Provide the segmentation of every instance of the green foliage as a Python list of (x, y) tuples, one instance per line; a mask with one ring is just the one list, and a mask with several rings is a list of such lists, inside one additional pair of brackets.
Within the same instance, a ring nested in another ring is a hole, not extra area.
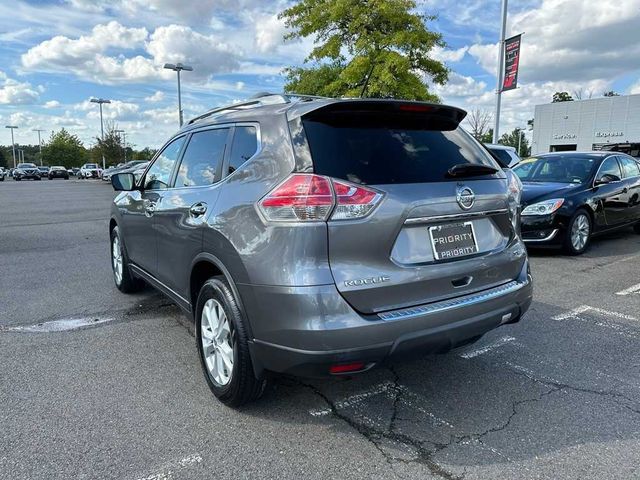
[(43, 147), (42, 151), (43, 163), (47, 165), (59, 165), (67, 167), (78, 167), (85, 163), (88, 156), (87, 151), (80, 140), (77, 136), (69, 133), (66, 129), (62, 128), (59, 132), (52, 133), (48, 143)]
[(313, 36), (316, 46), (306, 59), (306, 66), (286, 69), (287, 81), (284, 91), (329, 96), (395, 98), (438, 101), (438, 97), (430, 92), (423, 80), (424, 76), (436, 84), (444, 84), (448, 79), (448, 70), (445, 65), (429, 56), (433, 47), (445, 47), (441, 34), (429, 31), (424, 22), (435, 20), (433, 16), (420, 15), (412, 12), (416, 5), (415, 0), (302, 0), (279, 14), (291, 31), (285, 38), (296, 39)]
[(120, 134), (116, 132), (117, 126), (113, 123), (107, 123), (103, 141), (100, 137), (96, 137), (96, 146), (92, 149), (91, 156), (93, 161), (102, 165), (102, 157), (104, 156), (107, 166), (112, 165), (116, 165), (124, 161), (124, 151), (122, 138)]
[(490, 144), (493, 143), (493, 128), (490, 128), (477, 139), (482, 143), (486, 143)]
[(552, 103), (564, 102), (569, 101), (573, 101), (573, 99), (571, 95), (567, 92), (555, 92), (553, 96)]
[[(519, 156), (523, 158), (530, 156), (531, 152), (530, 146), (525, 134), (524, 130), (519, 128), (515, 128), (512, 132), (503, 134), (499, 141), (500, 144), (507, 146), (511, 146), (515, 148)], [(519, 142), (519, 136), (520, 138), (520, 145)], [(520, 147), (520, 150), (517, 148)]]
[[(158, 149), (153, 149), (146, 147), (139, 151), (131, 151), (131, 154), (128, 153), (128, 159), (135, 160), (150, 160), (154, 156)], [(128, 149), (129, 152), (132, 149)]]

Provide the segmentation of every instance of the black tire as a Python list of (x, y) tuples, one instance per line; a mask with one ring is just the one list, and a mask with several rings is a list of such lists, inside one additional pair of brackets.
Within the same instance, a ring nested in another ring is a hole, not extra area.
[(640, 221), (638, 221), (634, 226), (634, 232), (638, 234), (640, 234)]
[[(566, 232), (563, 247), (564, 252), (569, 255), (581, 255), (589, 248), (593, 230), (593, 222), (588, 212), (583, 209), (578, 209), (570, 219)], [(576, 246), (572, 240), (572, 234), (574, 227), (578, 227), (577, 223), (586, 220), (587, 228), (588, 228), (586, 241), (581, 245)]]
[(14, 177), (14, 180), (17, 181), (21, 181), (21, 178), (19, 177)]
[[(223, 277), (212, 277), (204, 283), (198, 296), (196, 307), (195, 321), (196, 341), (201, 364), (206, 381), (214, 395), (223, 403), (230, 407), (239, 407), (245, 404), (256, 400), (262, 395), (266, 387), (266, 378), (256, 378), (254, 372), (248, 344), (249, 338), (246, 327), (246, 322), (233, 292)], [(229, 323), (230, 333), (230, 340), (233, 350), (233, 364), (227, 385), (219, 384), (210, 372), (206, 362), (204, 353), (202, 319), (204, 305), (210, 300), (214, 300), (222, 307)]]
[(41, 181), (41, 177), (38, 177), (33, 180), (40, 181)]
[[(144, 286), (144, 282), (132, 274), (129, 267), (129, 263), (125, 245), (120, 234), (120, 231), (118, 225), (111, 230), (110, 239), (110, 256), (114, 282), (117, 288), (124, 293), (134, 293), (141, 290)], [(114, 239), (117, 238), (120, 248), (121, 260), (122, 264), (121, 267), (122, 271), (120, 280), (116, 274), (116, 265), (113, 259), (114, 247)]]

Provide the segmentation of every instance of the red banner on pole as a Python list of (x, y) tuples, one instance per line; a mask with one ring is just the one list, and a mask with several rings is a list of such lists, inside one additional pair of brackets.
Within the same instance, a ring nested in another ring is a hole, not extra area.
[(511, 90), (517, 88), (517, 84), (519, 64), (521, 40), (521, 35), (517, 35), (505, 40), (505, 69), (503, 79), (502, 91)]

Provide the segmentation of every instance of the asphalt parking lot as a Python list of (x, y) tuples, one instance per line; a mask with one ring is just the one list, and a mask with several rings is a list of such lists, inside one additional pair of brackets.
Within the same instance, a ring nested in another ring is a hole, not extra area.
[[(224, 407), (212, 397), (202, 376), (195, 346), (184, 316), (164, 298), (148, 289), (135, 296), (123, 296), (114, 287), (109, 264), (107, 221), (112, 189), (101, 181), (2, 182), (0, 186), (0, 479), (107, 479), (252, 478), (597, 479), (640, 479), (640, 287), (640, 237), (629, 229), (596, 241), (583, 257), (566, 257), (554, 252), (532, 252), (532, 268), (536, 285), (533, 307), (522, 322), (493, 331), (476, 344), (457, 351), (383, 368), (352, 379), (313, 381), (279, 377), (261, 401), (238, 412)], [(57, 321), (85, 319), (96, 324), (86, 328), (56, 332)]]

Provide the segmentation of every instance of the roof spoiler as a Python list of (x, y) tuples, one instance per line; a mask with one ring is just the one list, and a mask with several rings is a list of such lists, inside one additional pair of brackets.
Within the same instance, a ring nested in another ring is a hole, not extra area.
[(307, 111), (301, 112), (301, 116), (310, 119), (331, 121), (331, 123), (340, 124), (340, 117), (345, 118), (354, 114), (371, 114), (377, 117), (381, 115), (386, 119), (405, 120), (412, 123), (424, 121), (432, 129), (447, 131), (455, 130), (466, 116), (467, 112), (459, 108), (440, 104), (392, 100), (361, 100), (357, 99), (351, 100), (344, 99), (329, 103), (319, 104), (316, 109), (310, 105)]

